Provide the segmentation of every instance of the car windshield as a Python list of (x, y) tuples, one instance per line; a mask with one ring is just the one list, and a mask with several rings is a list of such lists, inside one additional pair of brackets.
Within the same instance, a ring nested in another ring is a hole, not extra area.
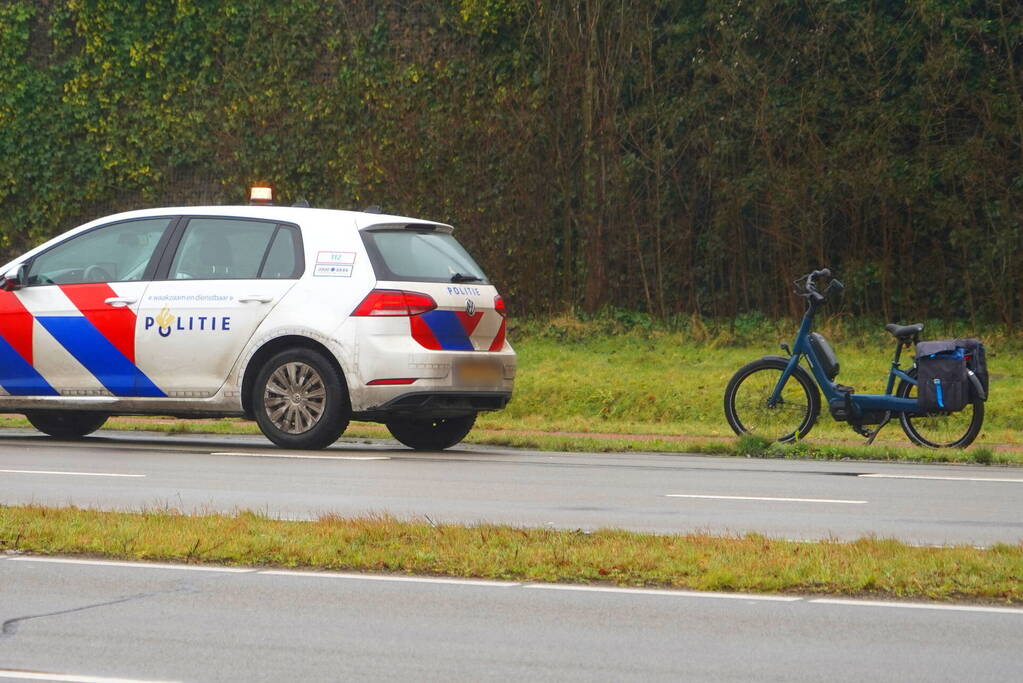
[(362, 231), (362, 236), (377, 276), (380, 280), (488, 283), (486, 276), (478, 265), (451, 234), (427, 228), (403, 228)]

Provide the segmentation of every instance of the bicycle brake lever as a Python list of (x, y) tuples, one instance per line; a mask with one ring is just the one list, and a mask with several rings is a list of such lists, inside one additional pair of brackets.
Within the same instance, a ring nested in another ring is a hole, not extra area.
[(809, 273), (793, 281), (794, 288), (793, 293), (799, 296), (806, 297), (808, 294), (806, 284), (813, 273)]

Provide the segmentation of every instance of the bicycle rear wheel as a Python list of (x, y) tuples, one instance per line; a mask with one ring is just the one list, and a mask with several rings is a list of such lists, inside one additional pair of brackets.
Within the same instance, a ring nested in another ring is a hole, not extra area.
[[(978, 399), (967, 405), (963, 410), (953, 413), (937, 413), (921, 414), (901, 413), (899, 417), (902, 428), (911, 441), (920, 446), (932, 448), (965, 448), (971, 444), (979, 434), (984, 419), (984, 401)], [(917, 386), (901, 380), (896, 393), (897, 397), (917, 399)], [(909, 371), (910, 376), (916, 378), (916, 367)]]
[(724, 399), (724, 408), (728, 422), (737, 435), (756, 434), (776, 441), (789, 442), (802, 438), (810, 431), (820, 412), (820, 398), (818, 390), (804, 369), (797, 367), (783, 388), (778, 401), (772, 405), (769, 400), (787, 364), (786, 360), (780, 357), (761, 359), (748, 364), (735, 373), (727, 386)]

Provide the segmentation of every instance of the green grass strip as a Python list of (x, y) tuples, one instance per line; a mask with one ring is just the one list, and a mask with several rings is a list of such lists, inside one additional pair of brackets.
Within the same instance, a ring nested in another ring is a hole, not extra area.
[(609, 529), (592, 533), (481, 524), (469, 526), (402, 521), (388, 517), (346, 519), (328, 516), (314, 522), (280, 521), (250, 512), (188, 516), (169, 510), (129, 513), (32, 506), (0, 506), (0, 550), (45, 554), (81, 555), (129, 560), (389, 572), (522, 581), (600, 583), (714, 591), (777, 592), (1010, 603), (1023, 603), (1023, 545), (998, 545), (983, 550), (967, 546), (938, 548), (912, 547), (896, 541), (867, 538), (851, 542), (798, 542), (773, 540), (754, 534), (726, 538), (699, 534), (664, 536)]

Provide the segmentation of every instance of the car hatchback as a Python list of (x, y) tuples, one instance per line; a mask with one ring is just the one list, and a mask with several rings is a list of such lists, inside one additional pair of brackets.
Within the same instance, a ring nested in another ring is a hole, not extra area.
[(38, 430), (57, 437), (80, 437), (101, 427), (110, 415), (244, 416), (255, 420), (266, 437), (283, 448), (326, 448), (343, 433), (351, 419), (382, 422), (396, 439), (414, 449), (439, 450), (460, 442), (472, 428), (478, 412), (503, 408), (511, 397), (517, 357), (507, 340), (504, 302), (481, 269), (453, 236), (451, 225), (376, 213), (271, 206), (215, 206), (141, 210), (114, 215), (85, 224), (47, 242), (0, 268), (0, 410), (23, 413)]

